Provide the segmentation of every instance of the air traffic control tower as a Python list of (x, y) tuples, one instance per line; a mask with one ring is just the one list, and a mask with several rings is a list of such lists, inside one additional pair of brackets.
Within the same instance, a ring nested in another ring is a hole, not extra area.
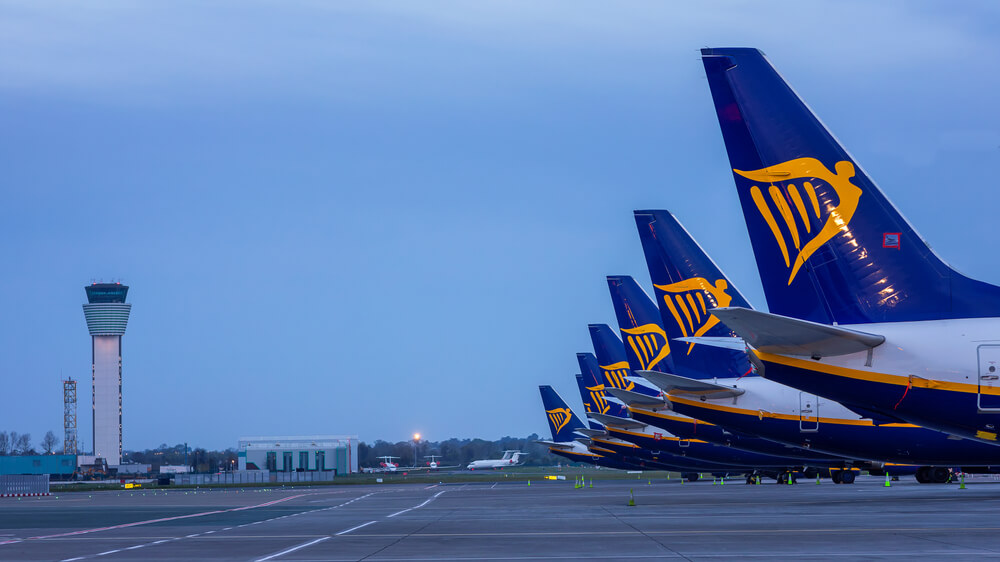
[(92, 373), (93, 451), (95, 456), (103, 457), (110, 466), (121, 465), (122, 449), (122, 337), (125, 332), (131, 305), (125, 303), (128, 287), (117, 283), (94, 283), (85, 287), (88, 301), (83, 308), (89, 332), (92, 337)]

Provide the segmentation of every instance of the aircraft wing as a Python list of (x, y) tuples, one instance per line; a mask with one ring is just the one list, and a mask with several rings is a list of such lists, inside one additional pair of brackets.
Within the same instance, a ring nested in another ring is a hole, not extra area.
[(642, 394), (618, 388), (606, 387), (605, 392), (610, 394), (624, 403), (629, 406), (652, 407), (666, 407), (669, 403), (664, 399), (659, 397)]
[(868, 350), (884, 343), (884, 336), (762, 312), (745, 308), (732, 307), (711, 309), (711, 313), (755, 349), (769, 353), (798, 356), (818, 357), (844, 355)]
[(739, 396), (745, 393), (745, 389), (725, 386), (709, 382), (656, 371), (636, 371), (634, 372), (660, 388), (665, 392), (676, 394), (704, 396), (714, 398), (722, 398)]
[(600, 413), (588, 412), (587, 416), (604, 425), (623, 428), (638, 428), (645, 427), (647, 424), (628, 418), (623, 418)]

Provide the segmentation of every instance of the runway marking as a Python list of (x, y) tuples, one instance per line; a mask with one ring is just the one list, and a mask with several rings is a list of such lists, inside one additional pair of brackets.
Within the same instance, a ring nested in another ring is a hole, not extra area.
[(374, 520), (363, 524), (335, 533), (335, 536), (340, 536), (375, 523), (378, 522)]
[(422, 503), (416, 506), (409, 508), (403, 510), (392, 514), (387, 516), (387, 518), (390, 518), (424, 506), (426, 505), (447, 491), (447, 490), (439, 492)]
[(121, 549), (116, 549), (97, 554), (94, 556), (102, 556), (110, 554), (113, 554), (121, 551)]
[(27, 540), (37, 540), (79, 535), (103, 531), (119, 529), (149, 524), (186, 519), (224, 513), (241, 511), (269, 506), (312, 494), (300, 494), (260, 504), (237, 508), (204, 512), (186, 515), (155, 519), (122, 524), (118, 525), (103, 527), (49, 535), (32, 537)]
[(331, 537), (327, 536), (328, 537), (323, 537), (301, 544), (257, 560), (256, 562), (264, 562), (296, 551), (329, 539)]

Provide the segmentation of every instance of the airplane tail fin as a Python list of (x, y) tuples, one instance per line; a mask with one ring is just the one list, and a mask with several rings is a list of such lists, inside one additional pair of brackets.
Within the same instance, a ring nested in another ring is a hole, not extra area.
[(575, 440), (578, 436), (573, 432), (577, 429), (586, 427), (581, 420), (551, 386), (540, 384), (539, 388), (543, 404), (554, 442), (570, 442)]
[(610, 387), (628, 390), (652, 396), (658, 396), (659, 392), (655, 389), (638, 384), (628, 378), (633, 375), (625, 349), (624, 345), (615, 332), (607, 324), (593, 324), (588, 326), (596, 356), (592, 354), (578, 354), (578, 361), (580, 361), (581, 369), (585, 369), (581, 355), (588, 357), (588, 368), (595, 370), (597, 380)]
[(578, 353), (577, 356), (582, 374), (577, 376), (578, 385), (584, 405), (588, 413), (606, 414), (621, 417), (627, 417), (627, 409), (619, 403), (607, 400), (604, 389), (605, 385), (601, 380), (600, 370), (595, 357), (591, 354)]
[(826, 324), (850, 324), (1000, 316), (1000, 287), (973, 280), (955, 271), (938, 257), (847, 152), (758, 50), (745, 48), (702, 49), (702, 57), (770, 312)]
[(620, 333), (630, 368), (634, 371), (643, 370), (656, 370), (664, 372), (673, 372), (674, 367), (670, 357), (671, 347), (661, 323), (659, 309), (633, 278), (629, 276), (608, 276), (607, 280), (615, 310)]
[[(663, 327), (669, 339), (688, 337), (735, 337), (734, 333), (708, 311), (714, 308), (736, 307), (751, 308), (747, 301), (671, 213), (660, 210), (641, 210), (634, 213), (636, 223), (660, 312)], [(715, 377), (726, 378), (745, 376), (750, 370), (750, 364), (744, 352), (674, 341), (672, 358), (677, 374), (690, 378), (699, 379)]]

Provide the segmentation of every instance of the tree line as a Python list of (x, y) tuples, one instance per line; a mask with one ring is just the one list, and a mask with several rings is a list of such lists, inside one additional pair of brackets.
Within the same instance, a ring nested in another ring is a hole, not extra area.
[[(15, 431), (0, 431), (0, 456), (36, 455), (40, 452), (33, 447), (30, 433), (19, 433)], [(42, 454), (55, 454), (60, 441), (50, 429), (45, 435), (39, 445)]]

